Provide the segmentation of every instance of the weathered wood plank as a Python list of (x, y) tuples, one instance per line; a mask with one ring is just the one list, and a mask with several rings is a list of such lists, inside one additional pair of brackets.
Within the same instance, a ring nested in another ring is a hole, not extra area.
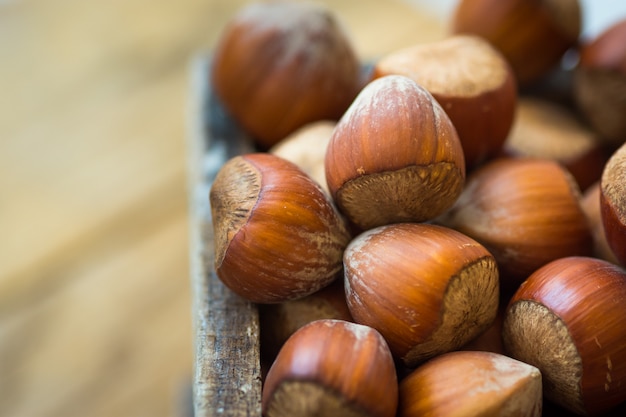
[(193, 297), (193, 322), (195, 338), (194, 408), (196, 417), (215, 416), (229, 416), (236, 417), (261, 415), (261, 385), (258, 312), (255, 305), (240, 298), (223, 285), (213, 270), (214, 250), (211, 217), (208, 195), (211, 184), (217, 172), (226, 160), (233, 156), (252, 150), (250, 142), (228, 117), (211, 91), (208, 79), (209, 59), (199, 59), (193, 64), (192, 85), (193, 106), (192, 111), (190, 145), (191, 237), (191, 273)]

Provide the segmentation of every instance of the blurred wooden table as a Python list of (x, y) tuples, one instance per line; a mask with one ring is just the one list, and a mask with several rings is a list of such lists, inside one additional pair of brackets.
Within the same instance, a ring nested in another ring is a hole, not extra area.
[[(79, 0), (6, 0), (0, 4), (0, 416), (160, 416), (183, 415), (192, 362), (186, 174), (186, 102), (189, 90), (189, 62), (196, 53), (210, 50), (227, 19), (245, 2), (228, 0), (124, 1), (91, 2)], [(444, 29), (434, 19), (401, 2), (327, 1), (341, 15), (361, 55), (368, 59), (393, 48), (440, 37)]]

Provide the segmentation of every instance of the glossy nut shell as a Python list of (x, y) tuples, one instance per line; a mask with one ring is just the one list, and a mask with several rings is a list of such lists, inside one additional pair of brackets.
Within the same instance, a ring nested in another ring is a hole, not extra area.
[(262, 403), (263, 415), (269, 417), (290, 417), (294, 416), (311, 417), (331, 415), (350, 417), (394, 417), (397, 409), (398, 385), (393, 359), (385, 341), (377, 331), (369, 327), (339, 320), (318, 320), (302, 327), (290, 337), (282, 348), (268, 373), (263, 390)]
[(389, 75), (373, 81), (364, 88), (335, 127), (325, 158), (325, 172), (329, 189), (340, 210), (355, 224), (363, 230), (387, 224), (408, 221), (422, 221), (434, 218), (452, 205), (462, 190), (465, 178), (465, 166), (463, 152), (457, 133), (449, 118), (431, 94), (408, 77), (397, 75)]
[(600, 415), (626, 400), (626, 338), (626, 272), (619, 267), (603, 260), (586, 257), (567, 257), (552, 262), (539, 269), (526, 280), (513, 297), (507, 310), (503, 328), (503, 336), (505, 348), (509, 355), (539, 368), (544, 378), (544, 391), (547, 398), (580, 415)]
[(542, 413), (542, 380), (540, 371), (533, 366), (497, 353), (472, 351), (446, 353), (432, 359), (416, 369), (400, 382), (400, 392), (399, 417), (443, 416), (504, 417), (540, 417)]
[(329, 9), (312, 2), (273, 1), (269, 2), (254, 2), (241, 9), (226, 26), (215, 49), (211, 75), (211, 82), (226, 108), (252, 137), (265, 149), (270, 147), (303, 125), (322, 119), (338, 119), (346, 110), (362, 85), (360, 64), (345, 30), (336, 17)]
[(517, 98), (517, 85), (514, 74), (505, 58), (486, 41), (479, 37), (466, 35), (456, 35), (434, 42), (420, 44), (392, 52), (378, 60), (374, 66), (374, 78), (397, 73), (411, 78), (429, 91), (446, 112), (456, 129), (464, 151), (466, 166), (470, 169), (492, 158), (499, 153), (513, 123)]
[(622, 266), (626, 266), (626, 144), (624, 144), (612, 155), (605, 167), (602, 176), (600, 184), (600, 206), (602, 223), (606, 239), (613, 253)]
[(230, 289), (249, 300), (261, 303), (281, 302), (306, 296), (326, 286), (338, 277), (342, 269), (342, 253), (350, 238), (344, 219), (337, 211), (327, 195), (316, 183), (294, 164), (272, 154), (256, 153), (236, 157), (227, 162), (220, 170), (211, 188), (210, 198), (215, 240), (215, 267), (217, 275)]
[(578, 0), (462, 0), (458, 4), (453, 17), (452, 29), (453, 33), (465, 33), (477, 35), (486, 39), (500, 51), (510, 63), (520, 84), (527, 85), (539, 79), (557, 66), (563, 55), (568, 49), (576, 45), (581, 29), (581, 8)]
[(574, 98), (579, 110), (594, 129), (605, 141), (609, 145), (615, 148), (624, 143), (626, 136), (626, 119), (624, 115), (626, 108), (626, 18), (617, 22), (593, 39), (583, 44), (580, 49), (580, 59), (579, 66), (575, 69), (573, 90)]
[(428, 224), (406, 223), (384, 226), (367, 231), (358, 236), (349, 244), (344, 256), (345, 285), (348, 305), (355, 321), (376, 328), (387, 340), (394, 355), (408, 367), (412, 367), (434, 356), (461, 347), (487, 329), (494, 322), (498, 308), (498, 272), (494, 258), (483, 246), (465, 235), (450, 229)]
[(501, 274), (501, 285), (511, 293), (533, 272), (550, 261), (567, 256), (590, 256), (594, 248), (591, 229), (580, 203), (580, 192), (577, 185), (569, 173), (556, 162), (544, 159), (522, 158), (504, 158), (487, 163), (468, 177), (467, 186), (453, 208), (440, 219), (443, 224), (460, 231), (475, 239), (485, 246), (496, 258)]

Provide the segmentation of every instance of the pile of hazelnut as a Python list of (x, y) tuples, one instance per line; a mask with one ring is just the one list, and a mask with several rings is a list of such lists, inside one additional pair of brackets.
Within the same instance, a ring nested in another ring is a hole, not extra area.
[[(223, 164), (209, 192), (215, 240), (215, 271), (227, 288), (260, 306), (261, 350), (268, 368), (263, 383), (262, 407), (264, 416), (539, 416), (548, 412), (598, 416), (626, 403), (626, 192), (626, 20), (590, 40), (581, 40), (581, 10), (577, 0), (459, 0), (447, 38), (391, 52), (365, 65), (359, 58), (336, 15), (321, 5), (302, 2), (262, 2), (244, 7), (226, 27), (213, 56), (210, 84), (228, 111), (257, 144), (258, 152), (237, 156)], [(564, 55), (580, 57), (566, 73), (561, 65)]]

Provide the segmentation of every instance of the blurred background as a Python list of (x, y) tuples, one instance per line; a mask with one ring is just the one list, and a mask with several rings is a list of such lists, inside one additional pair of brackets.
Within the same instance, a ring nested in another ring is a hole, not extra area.
[[(188, 416), (193, 349), (189, 279), (186, 124), (189, 119), (190, 65), (192, 59), (209, 53), (225, 23), (246, 1), (220, 0), (111, 0), (103, 3), (74, 0), (0, 0), (0, 416)], [(365, 60), (399, 47), (440, 38), (446, 34), (446, 18), (456, 1), (325, 0), (345, 23), (358, 52)], [(586, 33), (593, 33), (626, 13), (623, 0), (583, 1)]]

